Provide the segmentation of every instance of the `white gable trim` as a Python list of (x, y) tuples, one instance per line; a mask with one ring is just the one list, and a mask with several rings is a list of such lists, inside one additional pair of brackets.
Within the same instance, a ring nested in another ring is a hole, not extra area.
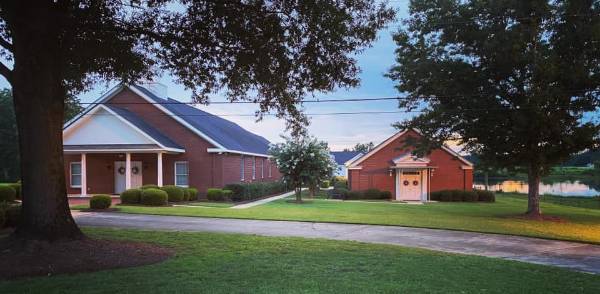
[(226, 148), (202, 132), (198, 130), (177, 115), (176, 115), (161, 105), (156, 103), (154, 100), (149, 97), (144, 93), (135, 88), (136, 87), (127, 86), (129, 89), (147, 101), (160, 110), (169, 115), (178, 122), (196, 134), (215, 146), (220, 149), (226, 149)]
[[(355, 167), (362, 162), (388, 145), (395, 140), (405, 134), (409, 130), (404, 130), (399, 132), (378, 145), (372, 150), (365, 155), (354, 162), (350, 164), (350, 167)], [(472, 167), (474, 164), (465, 159), (456, 152), (450, 148), (442, 144), (441, 149), (447, 152), (458, 159), (465, 164)], [(424, 135), (420, 131), (416, 129), (411, 129), (421, 136)]]
[(399, 132), (389, 138), (383, 142), (378, 145), (373, 149), (363, 156), (358, 159), (357, 161), (353, 162), (348, 166), (351, 167), (355, 167), (362, 162), (385, 147), (398, 138), (403, 135), (408, 131), (406, 130)]
[(102, 102), (111, 98), (121, 91), (123, 89), (123, 85), (119, 84), (104, 94), (99, 98), (95, 100), (89, 105), (84, 110), (68, 121), (64, 124), (63, 129), (64, 130), (66, 129), (75, 122), (79, 120), (79, 119), (97, 106)]
[(363, 157), (363, 153), (361, 152), (359, 152), (359, 153), (344, 163), (343, 165), (347, 167), (354, 161), (361, 157), (362, 155)]
[[(146, 133), (130, 122), (109, 108), (101, 104), (97, 104), (88, 111), (87, 115), (92, 115), (102, 109), (106, 111), (111, 114), (130, 127), (146, 138), (153, 142), (164, 150), (174, 152), (185, 152), (185, 149), (174, 148), (165, 146)], [(78, 119), (64, 129), (63, 130), (63, 136), (68, 132), (76, 128), (87, 120), (82, 119)]]

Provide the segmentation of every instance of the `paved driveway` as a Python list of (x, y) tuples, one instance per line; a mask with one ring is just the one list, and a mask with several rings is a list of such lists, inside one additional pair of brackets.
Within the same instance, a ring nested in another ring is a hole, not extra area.
[(523, 237), (455, 231), (391, 226), (340, 224), (285, 221), (246, 220), (234, 219), (164, 216), (119, 213), (73, 212), (76, 222), (84, 226), (93, 226), (175, 231), (217, 232), (249, 234), (268, 236), (290, 236), (312, 238), (319, 238), (389, 244), (430, 249), (447, 252), (469, 254), (563, 267), (575, 270), (600, 274), (600, 246), (573, 242), (557, 241)]

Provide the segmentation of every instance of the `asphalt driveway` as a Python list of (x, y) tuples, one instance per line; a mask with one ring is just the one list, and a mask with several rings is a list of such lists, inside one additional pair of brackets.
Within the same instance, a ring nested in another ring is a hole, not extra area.
[(485, 256), (562, 267), (585, 272), (600, 274), (600, 246), (575, 242), (559, 241), (513, 236), (456, 231), (390, 226), (341, 224), (308, 222), (251, 220), (169, 216), (97, 212), (73, 212), (76, 222), (84, 226), (90, 226), (175, 231), (236, 233), (269, 236), (289, 236), (311, 238), (319, 238), (388, 244), (422, 248), (447, 252)]

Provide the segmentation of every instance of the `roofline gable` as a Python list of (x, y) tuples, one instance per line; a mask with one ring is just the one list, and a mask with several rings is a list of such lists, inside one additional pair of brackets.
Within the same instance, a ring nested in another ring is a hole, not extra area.
[[(422, 136), (424, 135), (418, 130), (413, 128), (414, 129), (406, 129), (399, 132), (395, 134), (378, 145), (366, 154), (350, 164), (349, 167), (356, 167), (362, 162), (385, 147), (386, 146), (411, 130)], [(462, 162), (467, 165), (472, 167), (474, 165), (459, 154), (450, 148), (443, 144), (440, 149), (444, 150), (451, 155), (457, 158)]]
[(82, 113), (79, 118), (75, 120), (69, 125), (63, 129), (63, 135), (84, 122), (84, 121), (79, 119), (85, 115), (91, 115), (95, 113), (100, 110), (104, 110), (111, 114), (143, 136), (156, 144), (166, 151), (179, 152), (184, 152), (184, 149), (174, 148), (165, 146), (160, 142), (136, 126), (125, 118), (118, 114), (108, 107), (104, 105), (100, 104), (94, 104), (94, 106), (86, 111), (86, 113)]

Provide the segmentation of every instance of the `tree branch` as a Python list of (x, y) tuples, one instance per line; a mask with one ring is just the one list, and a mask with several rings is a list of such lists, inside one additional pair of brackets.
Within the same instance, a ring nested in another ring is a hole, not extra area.
[(8, 68), (4, 63), (0, 62), (0, 74), (6, 78), (9, 82), (10, 83), (12, 84), (12, 75), (13, 71)]
[(11, 52), (13, 52), (13, 45), (9, 42), (3, 38), (0, 37), (0, 45)]

